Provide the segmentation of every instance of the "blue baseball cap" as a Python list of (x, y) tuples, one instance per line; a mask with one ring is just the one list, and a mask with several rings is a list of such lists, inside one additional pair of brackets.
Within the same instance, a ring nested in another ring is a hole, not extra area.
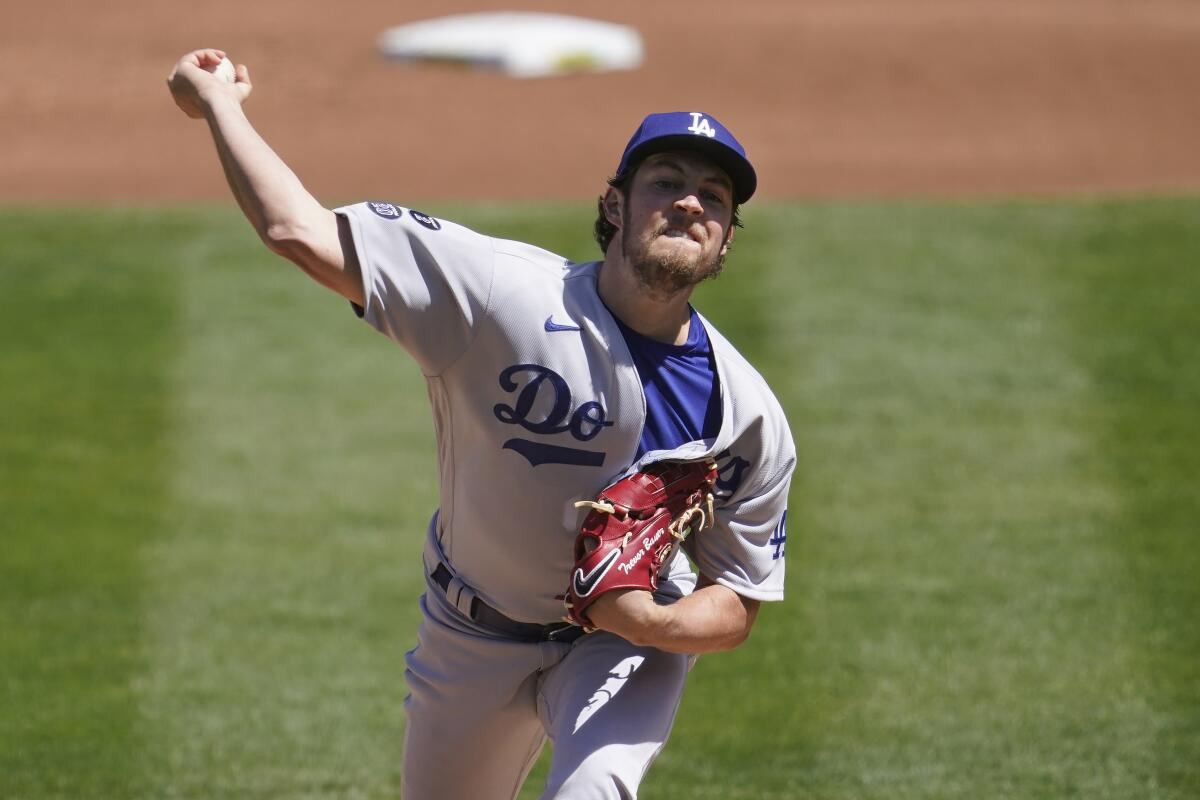
[(616, 173), (618, 178), (623, 177), (649, 155), (669, 151), (696, 151), (710, 158), (729, 175), (733, 183), (735, 201), (740, 204), (750, 199), (757, 186), (756, 174), (742, 146), (732, 134), (712, 116), (699, 112), (667, 112), (647, 115), (626, 146)]

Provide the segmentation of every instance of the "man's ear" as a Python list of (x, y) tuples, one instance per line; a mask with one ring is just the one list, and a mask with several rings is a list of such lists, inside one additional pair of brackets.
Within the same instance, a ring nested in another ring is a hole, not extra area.
[(720, 252), (720, 256), (725, 256), (730, 248), (734, 237), (735, 226), (731, 223)]
[(622, 225), (622, 206), (624, 199), (620, 191), (613, 187), (609, 187), (604, 195), (603, 204), (604, 213), (607, 221), (619, 229)]

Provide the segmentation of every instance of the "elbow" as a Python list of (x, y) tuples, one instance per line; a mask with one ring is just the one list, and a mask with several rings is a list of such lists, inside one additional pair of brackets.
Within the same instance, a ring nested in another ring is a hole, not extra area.
[(668, 651), (690, 654), (714, 654), (734, 650), (746, 641), (749, 636), (749, 630), (697, 638), (668, 639), (664, 643), (648, 636), (644, 642), (633, 641), (634, 644), (644, 644)]
[(731, 632), (710, 641), (707, 645), (701, 652), (710, 653), (715, 653), (731, 651), (737, 648), (746, 642), (749, 637), (750, 629), (746, 628), (741, 630)]
[(760, 604), (756, 601), (734, 595), (740, 605), (730, 609), (730, 613), (726, 618), (730, 625), (716, 648), (723, 651), (732, 650), (744, 644), (749, 638), (755, 624)]
[(274, 253), (290, 260), (295, 261), (298, 256), (306, 251), (306, 243), (301, 226), (290, 222), (280, 221), (266, 224), (259, 229), (259, 235), (264, 244)]
[(702, 588), (697, 591), (708, 593), (714, 604), (715, 618), (719, 620), (712, 642), (712, 652), (734, 650), (747, 641), (756, 622), (761, 602), (741, 595), (729, 588), (702, 577)]
[(748, 625), (743, 628), (731, 634), (724, 642), (724, 650), (733, 650), (745, 643), (749, 638), (752, 626)]

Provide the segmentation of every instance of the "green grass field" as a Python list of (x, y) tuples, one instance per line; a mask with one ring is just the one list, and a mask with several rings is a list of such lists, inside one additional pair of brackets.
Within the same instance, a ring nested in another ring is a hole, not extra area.
[[(966, 204), (751, 205), (725, 276), (701, 289), (696, 301), (772, 382), (789, 413), (801, 458), (791, 496), (788, 601), (766, 608), (748, 645), (698, 662), (671, 741), (642, 788), (645, 798), (1197, 798), (1200, 787), (1200, 198)], [(422, 380), (400, 351), (356, 320), (345, 305), (266, 252), (232, 210), (159, 211), (72, 209), (0, 211), (0, 798), (377, 798), (397, 795), (403, 724), (403, 654), (415, 640), (421, 533), (435, 500), (433, 438)], [(434, 209), (493, 234), (527, 239), (579, 258), (592, 258), (589, 209)], [(537, 797), (544, 761), (521, 797)]]

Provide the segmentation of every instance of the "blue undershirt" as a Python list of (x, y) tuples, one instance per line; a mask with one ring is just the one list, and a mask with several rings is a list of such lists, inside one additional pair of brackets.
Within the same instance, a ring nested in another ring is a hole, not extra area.
[(711, 346), (706, 332), (695, 310), (691, 309), (690, 327), (687, 343), (680, 345), (661, 342), (639, 334), (617, 320), (635, 364), (642, 383), (646, 402), (646, 421), (640, 439), (637, 458), (652, 450), (670, 450), (689, 442), (715, 438), (720, 428), (722, 411)]

